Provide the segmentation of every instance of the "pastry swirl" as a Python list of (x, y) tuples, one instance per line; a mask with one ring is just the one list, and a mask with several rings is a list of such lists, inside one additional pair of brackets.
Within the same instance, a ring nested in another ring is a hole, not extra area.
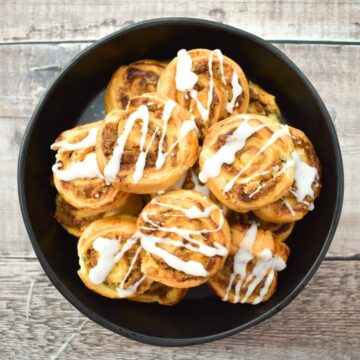
[(256, 114), (268, 117), (276, 122), (280, 122), (281, 113), (279, 108), (275, 100), (275, 96), (271, 95), (258, 85), (250, 81), (249, 84), (250, 98), (248, 110), (248, 113), (252, 114)]
[(185, 296), (188, 290), (184, 289), (169, 287), (157, 282), (153, 282), (150, 287), (146, 292), (139, 296), (131, 299), (131, 300), (139, 302), (150, 303), (156, 302), (162, 305), (174, 305), (180, 302)]
[(270, 231), (274, 237), (274, 239), (281, 242), (286, 241), (291, 234), (295, 226), (295, 222), (283, 223), (278, 223), (266, 221), (256, 216), (253, 212), (241, 213), (230, 211), (227, 215), (227, 219), (230, 226), (239, 224), (242, 225), (250, 225), (254, 223), (258, 224), (258, 228), (266, 231)]
[(107, 183), (111, 183), (116, 188), (122, 191), (142, 194), (146, 194), (164, 190), (176, 183), (179, 179), (196, 162), (198, 151), (198, 141), (195, 129), (195, 124), (186, 110), (178, 105), (174, 101), (156, 94), (145, 94), (131, 99), (126, 111), (115, 110), (108, 114), (98, 133), (96, 152), (98, 163)]
[(89, 289), (101, 295), (111, 298), (130, 298), (139, 296), (147, 290), (151, 286), (152, 281), (142, 274), (140, 269), (141, 263), (141, 259), (144, 254), (139, 242), (134, 235), (136, 231), (136, 218), (129, 215), (118, 215), (120, 216), (106, 218), (94, 221), (85, 229), (78, 242), (78, 252), (80, 267), (78, 274), (81, 279)]
[(213, 277), (209, 280), (209, 284), (217, 295), (221, 297), (223, 301), (227, 301), (233, 303), (243, 303), (256, 304), (266, 301), (272, 296), (276, 289), (277, 281), (277, 272), (282, 270), (286, 267), (286, 263), (289, 253), (289, 249), (283, 242), (279, 242), (273, 239), (271, 232), (258, 229), (257, 225), (254, 223), (250, 225), (232, 225), (230, 229), (232, 242), (229, 256), (226, 261), (222, 269)]
[(138, 235), (141, 239), (141, 243), (146, 253), (142, 261), (142, 270), (145, 275), (154, 280), (168, 286), (180, 288), (185, 288), (197, 286), (205, 282), (219, 270), (225, 261), (230, 244), (230, 234), (227, 222), (221, 211), (210, 199), (198, 192), (186, 190), (174, 190), (155, 198), (145, 206), (138, 218)]
[(56, 158), (56, 162), (52, 168), (53, 172), (54, 185), (65, 201), (74, 207), (85, 210), (95, 210), (100, 212), (104, 212), (115, 208), (122, 207), (128, 199), (129, 195), (118, 190), (112, 186), (107, 186), (99, 169), (97, 164), (95, 150), (97, 132), (103, 121), (101, 121), (76, 127), (70, 130), (65, 131), (59, 136), (51, 147), (53, 150), (57, 150)]
[(170, 97), (187, 109), (191, 111), (194, 117), (201, 134), (204, 135), (210, 126), (220, 120), (225, 118), (231, 114), (244, 113), (247, 111), (249, 100), (249, 89), (247, 80), (240, 66), (228, 57), (223, 55), (220, 50), (196, 49), (187, 52), (183, 49), (178, 52), (178, 56), (169, 63), (161, 74), (157, 87), (157, 92), (162, 95)]
[(205, 182), (219, 201), (235, 211), (244, 212), (262, 207), (279, 199), (288, 190), (294, 179), (294, 163), (291, 157), (294, 146), (287, 126), (275, 123), (267, 118), (257, 115), (241, 114), (235, 115), (215, 124), (209, 129), (205, 138), (199, 161), (201, 170), (199, 177), (201, 181)]
[(291, 187), (283, 197), (273, 203), (260, 208), (254, 211), (257, 216), (265, 220), (280, 223), (286, 223), (300, 220), (306, 215), (308, 211), (314, 208), (313, 202), (318, 197), (322, 185), (321, 178), (321, 166), (312, 143), (302, 131), (292, 127), (288, 127), (296, 150), (292, 153), (292, 157), (295, 163), (295, 178)]
[(128, 197), (122, 207), (112, 209), (105, 212), (94, 210), (88, 210), (78, 209), (67, 203), (61, 195), (57, 193), (55, 200), (56, 209), (54, 216), (57, 221), (67, 232), (76, 237), (80, 237), (86, 227), (96, 220), (103, 218), (120, 214), (125, 214), (138, 215), (143, 206), (143, 202), (140, 196), (135, 194)]
[(139, 60), (128, 65), (122, 66), (116, 70), (111, 79), (105, 93), (105, 107), (107, 113), (114, 109), (125, 110), (130, 98), (144, 93), (155, 92), (158, 80), (165, 66), (165, 65), (157, 61), (147, 59), (145, 60)]

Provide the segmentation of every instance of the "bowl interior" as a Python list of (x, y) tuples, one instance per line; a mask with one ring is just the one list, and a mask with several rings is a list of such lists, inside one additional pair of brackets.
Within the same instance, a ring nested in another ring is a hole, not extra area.
[[(187, 344), (205, 341), (229, 334), (256, 323), (283, 307), (303, 286), (322, 259), (334, 232), (341, 205), (342, 172), (340, 153), (331, 121), (321, 102), (308, 83), (289, 61), (270, 45), (248, 34), (232, 28), (213, 23), (177, 19), (170, 21), (160, 21), (141, 24), (113, 35), (88, 49), (71, 63), (50, 88), (34, 115), (23, 144), (19, 166), (20, 197), (25, 221), (36, 252), (46, 272), (57, 287), (75, 306), (96, 321), (115, 331), (138, 340), (163, 345)], [(77, 277), (78, 261), (76, 250), (76, 239), (67, 234), (53, 218), (55, 190), (48, 184), (55, 153), (50, 150), (50, 145), (59, 133), (80, 123), (94, 121), (104, 117), (103, 94), (112, 73), (119, 65), (146, 58), (165, 60), (173, 58), (180, 48), (190, 49), (199, 47), (213, 49), (217, 48), (240, 64), (248, 78), (256, 82), (275, 95), (284, 117), (288, 123), (303, 130), (313, 142), (323, 167), (324, 185), (320, 197), (315, 203), (315, 210), (309, 213), (304, 220), (298, 223), (289, 241), (291, 253), (286, 270), (280, 273), (277, 293), (268, 301), (259, 305), (234, 305), (222, 302), (205, 286), (191, 290), (186, 298), (179, 304), (173, 307), (106, 299), (88, 290)]]

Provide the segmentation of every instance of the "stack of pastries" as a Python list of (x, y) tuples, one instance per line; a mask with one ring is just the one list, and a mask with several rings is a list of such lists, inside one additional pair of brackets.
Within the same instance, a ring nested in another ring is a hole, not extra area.
[(142, 60), (120, 67), (113, 75), (105, 93), (106, 119), (63, 131), (51, 146), (56, 152), (56, 161), (52, 168), (55, 186), (57, 190), (55, 219), (71, 234), (78, 238), (79, 276), (89, 289), (105, 297), (171, 305), (178, 303), (185, 296), (188, 289), (207, 283), (224, 302), (257, 304), (268, 300), (276, 290), (278, 272), (284, 270), (290, 251), (285, 242), (293, 230), (295, 223), (313, 209), (321, 188), (321, 167), (313, 145), (303, 132), (280, 122), (281, 115), (274, 96), (248, 80), (240, 66), (218, 50), (196, 49), (188, 51), (182, 49), (172, 61), (165, 63), (152, 60)]

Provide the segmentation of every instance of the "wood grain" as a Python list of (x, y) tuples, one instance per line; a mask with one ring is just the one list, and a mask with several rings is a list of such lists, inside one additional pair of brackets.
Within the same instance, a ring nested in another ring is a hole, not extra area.
[[(181, 348), (157, 348), (139, 344), (112, 333), (89, 320), (59, 357), (61, 359), (96, 359), (100, 358), (133, 360), (142, 358), (147, 360), (188, 359), (263, 359), (352, 359), (359, 358), (360, 350), (359, 336), (360, 326), (360, 312), (355, 310), (360, 308), (360, 299), (358, 295), (359, 283), (360, 261), (325, 261), (308, 286), (291, 304), (275, 316), (252, 328), (223, 340), (207, 344)], [(49, 359), (84, 321), (85, 317), (72, 307), (49, 282), (36, 260), (12, 260), (0, 259), (0, 338), (0, 353), (2, 359)], [(31, 281), (34, 282), (27, 320), (27, 302)]]
[[(87, 45), (85, 44), (44, 44), (40, 45), (0, 45), (0, 56), (2, 63), (0, 70), (0, 80), (2, 84), (0, 91), (0, 144), (3, 150), (0, 154), (0, 167), (7, 170), (0, 173), (0, 196), (2, 200), (0, 204), (0, 254), (8, 256), (34, 256), (24, 228), (19, 209), (16, 185), (16, 164), (21, 138), (29, 118), (43, 92), (63, 66), (75, 55)], [(358, 120), (358, 87), (360, 76), (355, 64), (360, 63), (360, 46), (304, 45), (277, 45), (303, 70), (321, 94), (334, 120), (341, 143), (345, 168), (345, 200), (341, 222), (328, 256), (353, 256), (360, 253), (360, 209), (358, 205), (360, 201), (360, 185), (356, 177), (360, 167), (359, 146), (360, 124)]]
[(67, 0), (63, 1), (33, 0), (27, 1), (18, 0), (14, 1), (1, 1), (0, 6), (0, 11), (2, 23), (0, 27), (0, 41), (7, 42), (21, 41), (68, 40), (94, 40), (135, 22), (147, 19), (172, 16), (193, 17), (218, 21), (232, 25), (269, 39), (278, 39), (359, 41), (360, 35), (360, 28), (358, 2), (351, 0), (334, 0), (280, 1), (266, 0), (262, 1), (210, 0), (187, 1), (179, 2), (175, 0), (162, 0), (154, 2), (144, 0), (111, 2), (104, 0)]

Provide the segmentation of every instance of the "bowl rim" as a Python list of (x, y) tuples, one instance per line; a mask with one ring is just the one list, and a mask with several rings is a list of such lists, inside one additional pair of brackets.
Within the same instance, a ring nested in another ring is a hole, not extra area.
[[(334, 124), (323, 102), (315, 88), (298, 67), (282, 52), (268, 41), (248, 32), (229, 25), (208, 20), (186, 17), (166, 17), (164, 18), (156, 18), (135, 23), (101, 38), (81, 51), (68, 62), (43, 93), (31, 117), (24, 133), (19, 152), (17, 173), (18, 193), (23, 220), (34, 251), (46, 275), (61, 294), (78, 310), (87, 317), (102, 326), (114, 332), (130, 339), (151, 345), (164, 346), (180, 346), (200, 344), (224, 338), (251, 327), (269, 318), (287, 306), (303, 289), (312, 277), (322, 262), (336, 232), (342, 208), (344, 191), (344, 175), (341, 151)], [(198, 337), (184, 338), (171, 338), (146, 335), (132, 331), (115, 324), (99, 315), (78, 300), (61, 282), (57, 275), (52, 269), (41, 250), (32, 227), (27, 207), (25, 192), (25, 162), (30, 140), (39, 116), (45, 104), (57, 85), (70, 70), (75, 65), (93, 51), (116, 38), (133, 31), (153, 27), (153, 26), (176, 25), (186, 26), (191, 25), (207, 27), (228, 32), (246, 38), (269, 51), (287, 65), (300, 79), (315, 99), (319, 107), (322, 116), (327, 124), (331, 139), (334, 145), (335, 157), (335, 166), (338, 180), (335, 208), (329, 231), (319, 254), (311, 267), (298, 284), (280, 303), (253, 320), (228, 330), (211, 335)]]

